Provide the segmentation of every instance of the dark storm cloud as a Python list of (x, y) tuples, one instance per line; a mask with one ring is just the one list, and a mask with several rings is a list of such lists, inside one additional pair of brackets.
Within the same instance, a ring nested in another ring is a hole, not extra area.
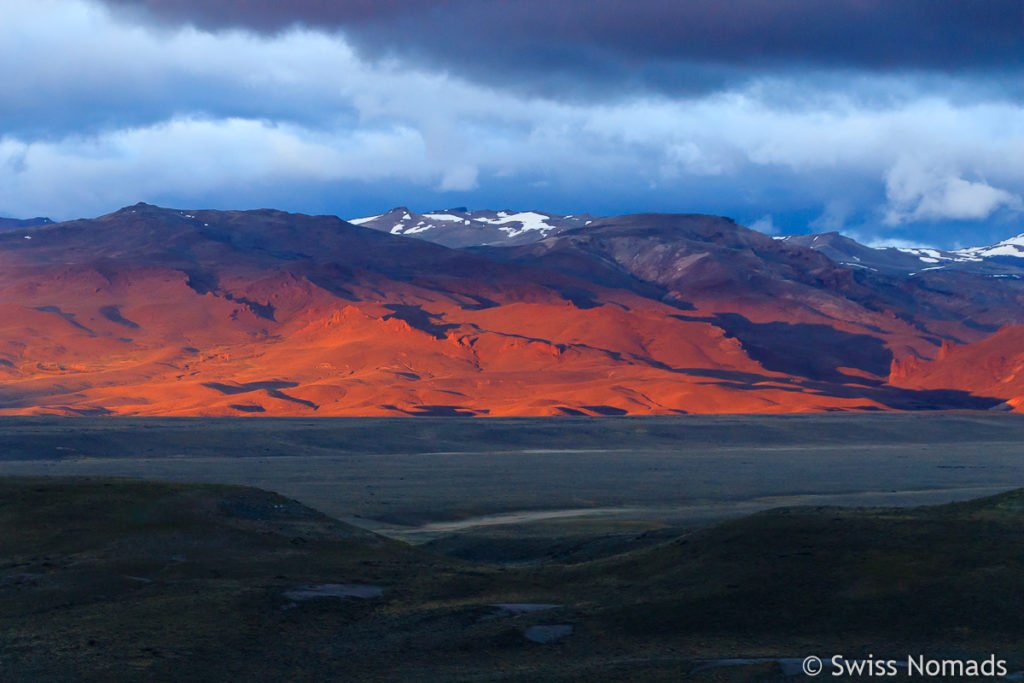
[(266, 206), (356, 215), (378, 213), (397, 204), (436, 208), (447, 205), (613, 214), (649, 210), (718, 212), (777, 231), (856, 229), (862, 235), (924, 243), (951, 239), (935, 226), (1007, 226), (1024, 216), (1024, 93), (1021, 1), (732, 0), (657, 3), (602, 0), (400, 2), (281, 2), (265, 0), (1, 0), (0, 63), (16, 65), (0, 82), (0, 210), (10, 215), (92, 216), (143, 199), (173, 205)]
[(284, 3), (273, 0), (106, 0), (113, 5), (143, 12), (161, 20), (210, 27), (241, 27), (269, 33), (298, 24), (344, 30), (366, 54), (411, 56), (461, 72), (485, 76), (494, 69), (540, 75), (563, 70), (597, 78), (626, 75), (666, 86), (683, 74), (666, 72), (666, 65), (778, 66), (793, 65), (879, 70), (902, 69), (953, 71), (987, 68), (1014, 70), (1024, 61), (1024, 5), (1018, 0), (794, 0), (527, 0), (451, 0), (428, 3), (417, 0), (302, 0)]
[[(57, 140), (69, 134), (93, 134), (106, 130), (151, 125), (175, 117), (218, 118), (222, 117), (261, 118), (316, 127), (352, 120), (354, 116), (344, 103), (327, 99), (330, 108), (324, 107), (325, 98), (308, 96), (301, 92), (289, 92), (284, 88), (277, 98), (258, 97), (253, 88), (239, 83), (225, 83), (223, 78), (197, 76), (185, 73), (166, 76), (154, 87), (155, 78), (136, 75), (119, 80), (117, 89), (108, 87), (108, 80), (99, 75), (93, 79), (61, 84), (60, 107), (52, 107), (25, 94), (32, 86), (35, 93), (44, 92), (43, 87), (30, 83), (25, 87), (6, 86), (9, 97), (0, 104), (0, 117), (5, 132), (36, 140)], [(96, 91), (102, 88), (105, 96), (97, 98)]]

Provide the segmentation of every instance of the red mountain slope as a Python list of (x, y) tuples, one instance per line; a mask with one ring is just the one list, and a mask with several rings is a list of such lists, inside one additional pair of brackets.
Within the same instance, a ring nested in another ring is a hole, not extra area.
[[(884, 383), (893, 354), (932, 357), (943, 337), (978, 338), (981, 332), (953, 318), (959, 300), (938, 305), (896, 281), (861, 282), (814, 251), (785, 245), (715, 217), (620, 217), (519, 250), (466, 252), (364, 229), (330, 217), (312, 217), (266, 210), (250, 212), (179, 211), (139, 205), (99, 218), (0, 234), (0, 414), (250, 415), (467, 415), (634, 414), (685, 412), (778, 412), (892, 408), (987, 407), (999, 401), (956, 391), (896, 388)], [(1008, 318), (1013, 306), (994, 306), (985, 315)]]
[(924, 362), (911, 358), (894, 362), (890, 380), (894, 385), (916, 390), (943, 389), (953, 387), (977, 394), (999, 398), (1006, 401), (1006, 407), (1017, 412), (1024, 412), (1024, 326), (1015, 325), (1005, 327), (987, 339), (964, 346), (946, 345), (934, 361)]

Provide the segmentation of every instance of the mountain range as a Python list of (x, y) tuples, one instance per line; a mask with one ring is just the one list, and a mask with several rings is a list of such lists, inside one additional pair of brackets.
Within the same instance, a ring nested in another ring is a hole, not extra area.
[(1015, 342), (1024, 326), (1024, 284), (1020, 279), (1019, 238), (988, 248), (955, 251), (872, 249), (836, 234), (777, 238), (748, 229), (727, 218), (703, 215), (557, 216), (539, 212), (448, 210), (419, 214), (404, 209), (353, 220), (278, 212), (181, 210), (138, 204), (98, 218), (0, 231), (0, 414), (155, 415), (593, 415), (943, 409), (1020, 409), (1024, 397)]
[[(482, 246), (510, 246), (532, 243), (573, 229), (587, 226), (600, 218), (589, 214), (563, 216), (533, 211), (469, 211), (463, 207), (420, 214), (403, 207), (398, 207), (383, 214), (349, 220), (354, 224), (393, 234), (409, 236), (455, 248)], [(885, 273), (907, 275), (930, 270), (959, 270), (994, 275), (1024, 275), (1024, 235), (1019, 235), (993, 245), (948, 251), (923, 247), (866, 246), (835, 231), (821, 234), (779, 236), (775, 238), (791, 244), (820, 251), (838, 264), (853, 268)]]

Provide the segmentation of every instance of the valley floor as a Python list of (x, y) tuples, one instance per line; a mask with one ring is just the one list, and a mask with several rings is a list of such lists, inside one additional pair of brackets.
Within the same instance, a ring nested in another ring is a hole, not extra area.
[(250, 485), (287, 495), (328, 514), (366, 527), (400, 529), (457, 522), (463, 527), (501, 522), (504, 514), (540, 516), (537, 520), (562, 517), (631, 518), (684, 524), (704, 523), (783, 505), (921, 505), (961, 500), (1012, 489), (1024, 482), (1024, 415), (937, 411), (930, 413), (563, 418), (349, 418), (331, 419), (263, 418), (0, 418), (0, 475), (92, 475)]

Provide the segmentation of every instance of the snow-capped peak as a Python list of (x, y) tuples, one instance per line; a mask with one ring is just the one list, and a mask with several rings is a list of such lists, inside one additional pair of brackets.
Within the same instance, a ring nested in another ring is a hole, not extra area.
[[(837, 234), (821, 235), (796, 235), (783, 238), (787, 243), (818, 250), (841, 265), (860, 268), (869, 267), (886, 272), (905, 273), (919, 273), (938, 270), (956, 270), (973, 272), (990, 277), (1005, 276), (1019, 277), (1024, 276), (1024, 235), (1018, 235), (989, 246), (963, 248), (954, 250), (944, 250), (909, 244), (881, 244), (865, 245)], [(1014, 264), (1017, 258), (1022, 261)]]
[(975, 247), (957, 250), (955, 253), (960, 254), (966, 257), (978, 258), (998, 256), (1008, 256), (1024, 258), (1024, 233), (1002, 241), (994, 245), (983, 247)]
[(593, 216), (582, 214), (562, 216), (534, 211), (500, 211), (480, 210), (470, 211), (464, 207), (439, 210), (421, 214), (409, 210), (404, 207), (399, 207), (386, 213), (349, 220), (353, 224), (398, 235), (409, 235), (452, 247), (517, 244), (536, 241), (569, 229), (583, 227), (592, 222)]

